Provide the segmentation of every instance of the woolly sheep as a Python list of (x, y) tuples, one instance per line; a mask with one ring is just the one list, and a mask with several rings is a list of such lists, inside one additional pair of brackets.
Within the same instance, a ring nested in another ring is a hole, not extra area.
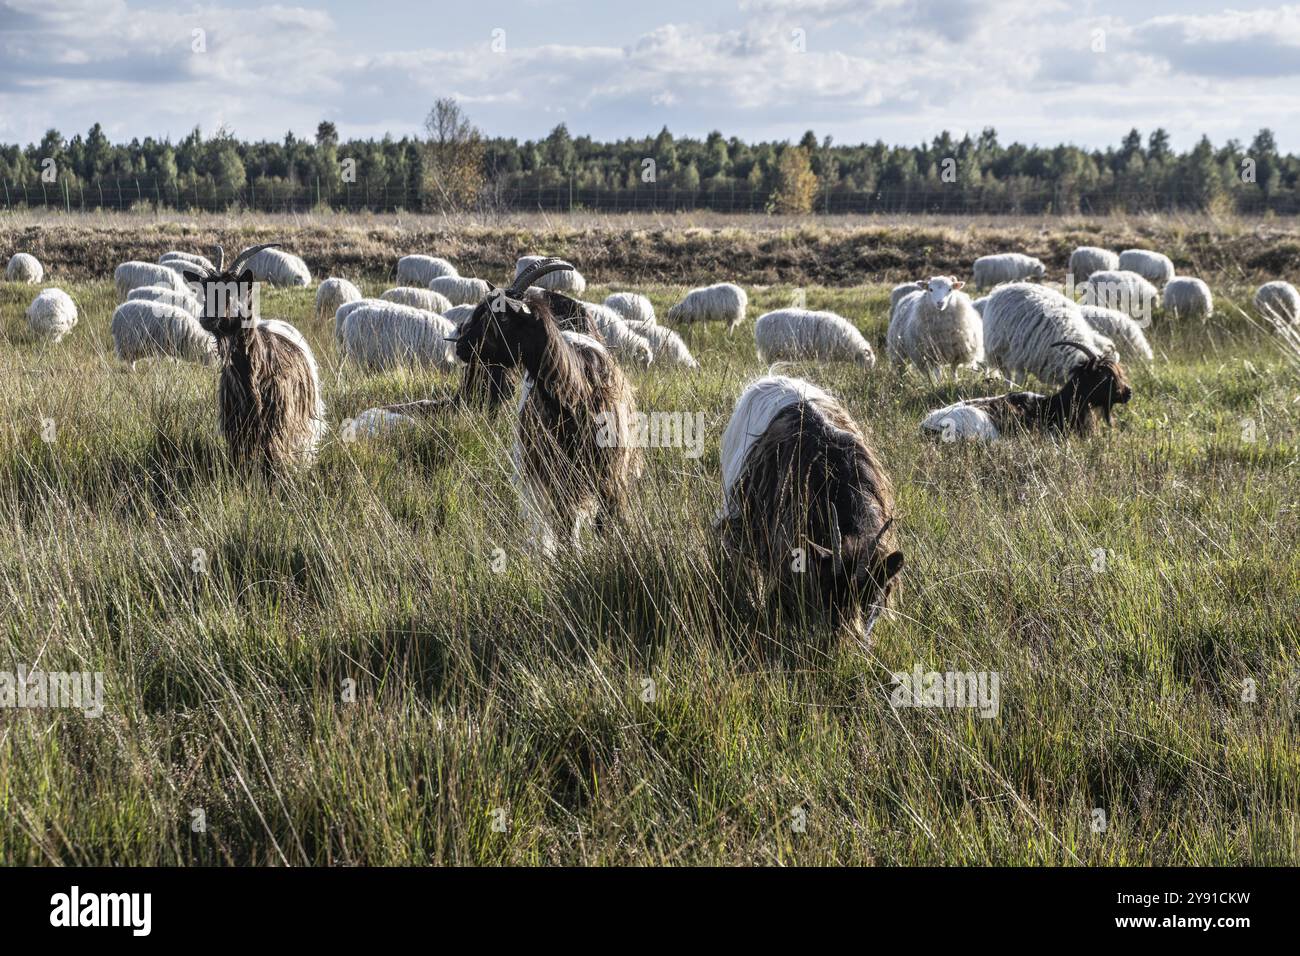
[(215, 268), (212, 262), (202, 255), (176, 250), (170, 250), (159, 257), (158, 263), (164, 265), (177, 261), (189, 263), (193, 266), (197, 266), (204, 270), (211, 271)]
[(890, 294), (890, 307), (889, 314), (892, 321), (899, 303), (908, 296), (918, 291), (919, 287), (917, 281), (911, 281), (894, 286)]
[(344, 354), (365, 371), (379, 371), (396, 367), (417, 367), (428, 366), (443, 371), (451, 371), (455, 366), (453, 343), (447, 340), (455, 334), (455, 325), (437, 314), (390, 302), (380, 304), (364, 305), (350, 312), (347, 316), (342, 328)]
[(1163, 291), (1163, 309), (1176, 318), (1205, 319), (1213, 315), (1213, 297), (1208, 285), (1200, 278), (1180, 276), (1169, 279)]
[(144, 286), (132, 290), (128, 294), (127, 301), (140, 300), (161, 302), (187, 311), (197, 319), (203, 314), (203, 305), (189, 290), (181, 291), (168, 287), (158, 286)]
[(876, 360), (871, 346), (856, 327), (843, 317), (833, 312), (788, 308), (765, 313), (755, 322), (754, 335), (758, 357), (766, 364), (784, 360), (850, 361), (858, 364), (864, 371), (873, 368)]
[(989, 299), (988, 294), (974, 300), (972, 304), (976, 311), (982, 318), (984, 314), (985, 308)]
[(179, 272), (165, 266), (138, 261), (129, 261), (118, 266), (113, 275), (119, 303), (126, 301), (130, 290), (146, 286), (160, 286), (178, 291), (189, 291), (189, 287)]
[(110, 328), (118, 358), (133, 365), (139, 360), (159, 356), (170, 357), (203, 364), (212, 363), (216, 358), (216, 342), (214, 337), (203, 329), (192, 313), (163, 302), (132, 299), (118, 306), (111, 319)]
[(1110, 250), (1093, 246), (1082, 246), (1073, 250), (1070, 256), (1067, 272), (1075, 286), (1085, 281), (1094, 273), (1101, 271), (1114, 271), (1120, 268), (1118, 255)]
[(618, 292), (608, 295), (603, 304), (612, 309), (627, 321), (637, 321), (656, 325), (656, 318), (653, 305), (647, 297), (636, 293), (628, 292)]
[[(584, 294), (587, 284), (585, 278), (576, 270), (563, 270), (542, 275), (535, 284), (539, 287), (578, 298)], [(516, 279), (527, 269), (546, 257), (529, 255), (518, 258), (514, 275)]]
[(618, 313), (611, 308), (597, 303), (583, 302), (582, 304), (592, 318), (604, 343), (620, 362), (644, 368), (651, 364), (653, 357), (653, 350), (646, 338), (631, 329)]
[(367, 409), (357, 415), (351, 420), (349, 433), (352, 437), (367, 438), (375, 438), (389, 434), (403, 427), (416, 424), (415, 418), (386, 409), (377, 407)]
[(245, 263), (246, 268), (252, 271), (255, 281), (264, 282), (277, 287), (305, 287), (311, 284), (311, 274), (303, 259), (277, 248), (263, 248), (248, 259)]
[(728, 332), (732, 330), (745, 319), (748, 301), (746, 291), (737, 285), (728, 282), (691, 289), (667, 314), (667, 320), (671, 322), (690, 323), (702, 321), (724, 321), (728, 323)]
[(31, 284), (39, 283), (44, 277), (43, 266), (35, 257), (27, 253), (20, 252), (13, 255), (8, 262), (5, 276), (7, 281)]
[(489, 289), (488, 283), (484, 279), (456, 276), (443, 276), (432, 279), (427, 288), (442, 295), (453, 305), (478, 304), (487, 296)]
[(459, 275), (457, 270), (447, 259), (422, 255), (409, 255), (399, 258), (397, 265), (396, 276), (399, 286), (427, 287), (434, 278)]
[(336, 314), (339, 307), (348, 303), (361, 300), (363, 296), (357, 286), (348, 280), (335, 277), (329, 277), (321, 282), (317, 290), (314, 307), (315, 318), (319, 321)]
[(1153, 351), (1142, 329), (1134, 319), (1122, 312), (1097, 306), (1084, 305), (1079, 308), (1085, 320), (1095, 331), (1108, 338), (1115, 344), (1121, 359), (1128, 361), (1135, 359), (1151, 362), (1154, 358)]
[(365, 298), (342, 304), (335, 312), (335, 341), (342, 346), (343, 340), (343, 327), (350, 313), (363, 306), (373, 306), (385, 304), (386, 300), (371, 298)]
[(1168, 256), (1151, 250), (1143, 249), (1129, 249), (1121, 252), (1119, 256), (1118, 270), (1136, 273), (1149, 281), (1158, 284), (1162, 284), (1174, 278), (1176, 268)]
[(646, 339), (652, 349), (652, 363), (657, 366), (677, 366), (695, 369), (699, 368), (699, 364), (678, 334), (672, 330), (647, 321), (627, 320), (626, 324), (632, 331)]
[(1039, 259), (1020, 253), (1003, 253), (980, 257), (975, 260), (973, 267), (974, 278), (977, 288), (984, 289), (1004, 283), (1013, 282), (1031, 278), (1040, 279), (1046, 275), (1046, 267)]
[(1159, 302), (1159, 291), (1148, 280), (1134, 272), (1123, 270), (1097, 272), (1077, 288), (1081, 293), (1080, 303), (1114, 309), (1124, 312), (1133, 318), (1149, 323), (1154, 306)]
[(965, 285), (952, 276), (936, 276), (927, 281), (913, 284), (913, 293), (900, 300), (891, 318), (886, 337), (889, 357), (894, 364), (912, 363), (923, 373), (935, 379), (942, 378), (945, 368), (951, 368), (956, 376), (957, 368), (973, 366), (984, 359), (984, 336), (982, 319), (968, 295), (960, 291)]
[(1064, 385), (1076, 366), (1088, 360), (1075, 349), (1055, 347), (1058, 341), (1073, 341), (1104, 355), (1115, 355), (1115, 345), (1091, 327), (1084, 318), (1078, 305), (1061, 294), (1034, 284), (1018, 283), (1001, 287), (993, 292), (985, 309), (983, 320), (984, 346), (988, 363), (1016, 381), (1031, 373), (1047, 384)]
[(1281, 323), (1300, 323), (1300, 292), (1290, 283), (1278, 280), (1266, 283), (1260, 286), (1253, 297), (1256, 309), (1265, 317)]
[(477, 305), (467, 304), (465, 305), (454, 306), (442, 313), (444, 317), (451, 321), (458, 327), (464, 323), (475, 311)]
[(68, 294), (57, 288), (48, 288), (39, 293), (30, 304), (26, 312), (29, 325), (35, 334), (55, 345), (78, 323), (78, 314), (76, 305)]
[(445, 315), (453, 306), (446, 296), (441, 293), (425, 288), (403, 287), (396, 287), (382, 293), (381, 299), (439, 314)]

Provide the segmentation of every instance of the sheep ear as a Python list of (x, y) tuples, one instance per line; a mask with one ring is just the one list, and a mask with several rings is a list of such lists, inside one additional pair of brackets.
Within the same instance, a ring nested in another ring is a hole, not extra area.
[(952, 288), (954, 291), (964, 288), (966, 282), (959, 280), (952, 282)]
[(914, 285), (919, 289), (924, 290), (928, 289), (928, 282), (924, 280), (917, 280)]

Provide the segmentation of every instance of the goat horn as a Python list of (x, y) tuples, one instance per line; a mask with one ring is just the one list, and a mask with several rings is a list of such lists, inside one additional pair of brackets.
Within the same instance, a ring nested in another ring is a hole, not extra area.
[(217, 261), (216, 268), (216, 273), (219, 274), (223, 271), (224, 267), (225, 254), (222, 245), (218, 244), (215, 247)]
[(564, 260), (554, 257), (548, 257), (534, 263), (524, 270), (506, 290), (506, 295), (512, 298), (518, 298), (538, 279), (550, 273), (563, 270), (576, 271), (574, 266)]
[(240, 266), (253, 256), (262, 251), (269, 248), (278, 248), (281, 243), (266, 243), (247, 248), (241, 252), (239, 254), (232, 263), (229, 271), (236, 274)]
[(1094, 361), (1098, 360), (1099, 356), (1083, 345), (1077, 342), (1066, 340), (1061, 340), (1056, 342), (1052, 343), (1052, 347), (1072, 347), (1080, 351)]

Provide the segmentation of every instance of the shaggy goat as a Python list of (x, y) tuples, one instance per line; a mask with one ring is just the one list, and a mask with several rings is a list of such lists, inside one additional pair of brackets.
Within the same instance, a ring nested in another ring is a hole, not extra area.
[(866, 372), (875, 366), (876, 358), (871, 346), (858, 329), (845, 318), (833, 312), (788, 308), (765, 313), (757, 319), (753, 330), (758, 358), (767, 365), (782, 360), (848, 361), (856, 364)]
[(126, 301), (130, 292), (137, 288), (148, 286), (160, 286), (178, 291), (188, 291), (184, 278), (181, 273), (166, 266), (138, 261), (129, 261), (119, 265), (114, 272), (114, 281), (119, 303)]
[(215, 269), (186, 273), (186, 280), (201, 291), (204, 307), (201, 325), (216, 337), (222, 368), (218, 389), (220, 427), (236, 466), (257, 468), (268, 477), (278, 477), (311, 464), (327, 428), (315, 356), (298, 330), (280, 320), (260, 321), (256, 315), (255, 278), (249, 261), (273, 249), (270, 244), (244, 249), (226, 269), (221, 248)]
[[(585, 293), (587, 283), (585, 279), (577, 270), (571, 269), (558, 272), (544, 274), (537, 279), (537, 285), (541, 288), (578, 298)], [(515, 274), (516, 280), (530, 268), (548, 257), (528, 255), (519, 258), (516, 263)]]
[(1031, 373), (1050, 385), (1062, 385), (1068, 380), (1074, 369), (1084, 358), (1072, 350), (1057, 349), (1054, 343), (1063, 340), (1085, 343), (1091, 350), (1114, 355), (1115, 349), (1111, 341), (1093, 330), (1084, 318), (1078, 305), (1061, 294), (1038, 285), (1020, 283), (1000, 287), (991, 294), (983, 316), (984, 345), (987, 363), (1013, 380), (1019, 380)]
[(316, 320), (321, 321), (336, 313), (338, 308), (347, 303), (362, 300), (362, 294), (356, 285), (346, 279), (330, 277), (320, 283), (316, 295), (314, 308)]
[(246, 268), (252, 273), (254, 281), (263, 282), (276, 287), (308, 287), (311, 283), (311, 273), (304, 261), (299, 257), (283, 251), (274, 244), (267, 244), (247, 261)]
[(477, 278), (454, 276), (441, 276), (431, 280), (428, 287), (446, 298), (451, 305), (478, 304), (488, 295), (489, 287), (487, 281)]
[(604, 301), (604, 305), (612, 309), (626, 321), (633, 322), (642, 322), (653, 325), (657, 321), (653, 305), (647, 297), (633, 292), (618, 292), (608, 295)]
[(1160, 300), (1160, 293), (1147, 279), (1131, 271), (1098, 271), (1076, 288), (1081, 294), (1079, 303), (1119, 310), (1133, 318), (1149, 322), (1153, 310)]
[(191, 311), (163, 301), (144, 298), (130, 298), (114, 311), (110, 325), (110, 331), (118, 358), (133, 365), (142, 358), (167, 357), (203, 364), (211, 364), (217, 357), (215, 338), (201, 327), (197, 318)]
[(7, 263), (5, 275), (6, 281), (30, 284), (40, 283), (44, 276), (43, 266), (35, 257), (27, 253), (20, 252), (13, 255)]
[(452, 303), (442, 294), (426, 288), (404, 287), (397, 287), (388, 290), (381, 294), (380, 298), (386, 301), (408, 306), (445, 316), (453, 307)]
[(1127, 314), (1112, 309), (1086, 305), (1080, 307), (1081, 314), (1090, 327), (1110, 340), (1115, 345), (1119, 358), (1126, 361), (1135, 359), (1150, 363), (1154, 357), (1153, 351), (1140, 325)]
[(1213, 297), (1208, 285), (1201, 279), (1193, 277), (1173, 277), (1167, 283), (1163, 291), (1163, 309), (1175, 318), (1204, 319), (1213, 315)]
[(1101, 271), (1114, 271), (1119, 269), (1119, 256), (1111, 250), (1092, 246), (1081, 246), (1072, 251), (1066, 271), (1075, 286), (1087, 280), (1093, 273)]
[(427, 288), (430, 282), (435, 278), (446, 276), (456, 276), (460, 273), (447, 259), (422, 255), (408, 255), (400, 258), (397, 263), (396, 278), (399, 285), (422, 287)]
[(1291, 324), (1300, 323), (1300, 292), (1290, 283), (1278, 280), (1265, 283), (1258, 288), (1254, 297), (1255, 308), (1264, 316), (1280, 324)]
[(1003, 253), (979, 257), (973, 264), (973, 273), (976, 286), (980, 290), (1001, 284), (1029, 279), (1042, 279), (1046, 273), (1046, 267), (1039, 259), (1020, 253)]
[(1150, 250), (1142, 249), (1131, 249), (1120, 252), (1117, 270), (1134, 272), (1150, 282), (1161, 285), (1175, 276), (1175, 268), (1169, 256)]
[(1091, 434), (1097, 425), (1098, 411), (1110, 425), (1114, 405), (1129, 402), (1132, 392), (1125, 371), (1115, 359), (1101, 356), (1077, 342), (1053, 342), (1054, 347), (1078, 349), (1085, 359), (1076, 365), (1060, 390), (1051, 396), (1025, 391), (959, 402), (929, 413), (922, 422), (922, 429), (940, 434), (945, 441), (967, 438), (991, 441), (1008, 432), (1056, 430), (1084, 435)]
[(398, 367), (431, 367), (441, 371), (450, 371), (456, 366), (450, 338), (457, 329), (450, 321), (434, 313), (386, 301), (377, 304), (363, 305), (347, 314), (342, 327), (343, 353), (363, 370), (373, 372)]
[(932, 379), (942, 378), (946, 368), (951, 368), (955, 377), (959, 368), (974, 366), (984, 359), (984, 341), (983, 320), (968, 295), (960, 291), (965, 284), (952, 276), (938, 276), (912, 284), (912, 293), (900, 300), (893, 313), (886, 335), (887, 350), (892, 364), (902, 365), (909, 361)]
[(75, 303), (63, 290), (55, 288), (47, 288), (37, 295), (26, 310), (26, 316), (30, 327), (35, 334), (53, 344), (57, 344), (78, 323), (78, 312)]
[(727, 321), (729, 333), (745, 319), (748, 301), (746, 291), (737, 285), (729, 283), (720, 283), (714, 285), (692, 289), (678, 303), (671, 307), (667, 314), (667, 320), (671, 322), (690, 323), (702, 321)]
[(629, 320), (625, 323), (632, 331), (641, 336), (648, 342), (652, 351), (652, 363), (658, 366), (677, 366), (695, 369), (699, 369), (699, 363), (692, 355), (684, 342), (676, 332), (651, 322)]
[(895, 540), (893, 487), (880, 462), (853, 419), (833, 397), (805, 380), (769, 375), (749, 385), (739, 398), (721, 441), (723, 507), (717, 522), (726, 549), (745, 556), (772, 585), (771, 593), (820, 608), (835, 626), (867, 640), (879, 614), (886, 605), (904, 560)]
[(531, 523), (533, 544), (544, 554), (553, 554), (560, 535), (577, 547), (584, 523), (594, 521), (597, 529), (625, 512), (632, 483), (640, 475), (641, 454), (633, 445), (636, 409), (634, 391), (605, 346), (588, 335), (560, 329), (547, 298), (525, 296), (530, 286), (551, 272), (572, 268), (568, 263), (553, 259), (539, 261), (516, 277), (508, 288), (491, 293), (462, 327), (455, 346), (461, 361), (504, 369), (522, 366), (525, 373), (517, 414), (513, 462), (523, 515)]

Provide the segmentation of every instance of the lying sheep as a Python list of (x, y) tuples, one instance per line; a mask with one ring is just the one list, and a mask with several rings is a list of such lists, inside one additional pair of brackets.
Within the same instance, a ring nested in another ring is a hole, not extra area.
[(951, 368), (955, 377), (959, 368), (974, 366), (984, 360), (983, 320), (968, 295), (960, 291), (965, 285), (952, 276), (937, 276), (927, 281), (914, 283), (910, 294), (899, 301), (889, 325), (886, 338), (889, 357), (892, 363), (900, 366), (910, 361), (923, 373), (936, 380), (942, 378), (945, 368)]
[(582, 306), (586, 309), (597, 329), (601, 339), (609, 350), (623, 364), (627, 364), (642, 368), (649, 367), (653, 358), (653, 351), (647, 339), (631, 329), (618, 313), (611, 308), (598, 303), (582, 302)]
[(409, 255), (399, 258), (397, 265), (396, 276), (399, 286), (410, 286), (427, 288), (432, 280), (439, 277), (460, 275), (457, 270), (447, 259), (422, 255)]
[(146, 286), (160, 286), (188, 292), (189, 288), (181, 273), (162, 265), (137, 261), (129, 261), (118, 266), (114, 273), (114, 281), (119, 302), (125, 302), (130, 292), (134, 289)]
[(1118, 310), (1149, 325), (1153, 310), (1160, 297), (1159, 291), (1147, 279), (1131, 271), (1098, 271), (1077, 288), (1081, 295), (1079, 303)]
[(29, 326), (36, 335), (55, 345), (78, 323), (78, 311), (74, 302), (63, 290), (56, 288), (47, 288), (37, 295), (25, 311)]
[(657, 366), (677, 366), (695, 369), (699, 368), (699, 364), (679, 335), (670, 329), (650, 322), (627, 319), (626, 324), (631, 330), (645, 339), (649, 344), (652, 351), (652, 363)]
[(1082, 305), (1079, 310), (1090, 327), (1113, 342), (1120, 358), (1126, 361), (1139, 359), (1149, 363), (1154, 359), (1153, 351), (1140, 325), (1128, 315), (1119, 311), (1096, 306)]
[(728, 331), (731, 331), (745, 319), (748, 301), (746, 291), (737, 285), (729, 283), (720, 283), (692, 289), (675, 305), (667, 312), (668, 322), (691, 323), (705, 321), (723, 321), (728, 323)]
[(1141, 276), (1150, 282), (1161, 285), (1173, 278), (1175, 274), (1175, 267), (1168, 256), (1151, 250), (1143, 249), (1131, 249), (1120, 252), (1117, 270), (1133, 272)]
[(1208, 285), (1201, 279), (1193, 277), (1173, 277), (1166, 283), (1163, 294), (1163, 307), (1166, 313), (1181, 319), (1206, 319), (1213, 315), (1213, 297)]
[(311, 285), (311, 273), (303, 260), (273, 245), (269, 245), (262, 248), (244, 263), (244, 267), (252, 272), (255, 281), (264, 282), (276, 287), (305, 287)]
[(444, 316), (453, 306), (447, 297), (441, 293), (425, 288), (403, 287), (397, 287), (388, 290), (381, 294), (381, 299), (439, 314)]
[(1039, 259), (1020, 253), (1003, 253), (979, 257), (974, 261), (973, 270), (976, 288), (983, 289), (1004, 283), (1015, 282), (1027, 279), (1042, 279), (1046, 273), (1046, 267)]
[(362, 299), (362, 294), (356, 285), (344, 278), (330, 277), (320, 283), (316, 294), (314, 311), (316, 319), (320, 321), (336, 313), (338, 308), (344, 304)]
[(1120, 268), (1118, 255), (1111, 250), (1092, 246), (1082, 246), (1075, 249), (1070, 256), (1067, 272), (1072, 282), (1076, 286), (1085, 281), (1093, 274), (1100, 271), (1114, 271)]
[(440, 371), (451, 371), (455, 366), (452, 338), (456, 332), (454, 324), (437, 314), (390, 302), (380, 304), (363, 305), (348, 314), (342, 328), (344, 354), (364, 370), (373, 372), (398, 367), (431, 367)]
[(1116, 354), (1115, 346), (1108, 338), (1093, 330), (1084, 318), (1078, 305), (1061, 294), (1034, 284), (1018, 283), (1000, 287), (991, 294), (983, 316), (984, 344), (987, 362), (1013, 381), (1032, 373), (1047, 384), (1063, 385), (1085, 358), (1077, 350), (1057, 348), (1054, 344), (1063, 340), (1078, 343), (1104, 356)]
[(173, 288), (161, 286), (144, 286), (132, 290), (128, 295), (127, 301), (140, 300), (161, 302), (187, 311), (197, 319), (203, 314), (203, 305), (189, 290), (179, 291)]
[(209, 365), (216, 360), (216, 339), (203, 329), (198, 320), (188, 311), (159, 301), (132, 299), (118, 306), (111, 319), (110, 328), (118, 358), (134, 366), (139, 359), (155, 357), (169, 357)]
[(36, 284), (43, 280), (44, 274), (43, 266), (35, 257), (27, 253), (20, 252), (13, 255), (8, 262), (5, 276), (7, 281), (30, 284)]
[(446, 298), (451, 305), (476, 305), (487, 296), (489, 289), (488, 283), (483, 279), (455, 276), (441, 276), (431, 280), (428, 287)]
[[(585, 293), (587, 283), (584, 277), (576, 270), (565, 270), (541, 275), (537, 281), (538, 287), (579, 298)], [(534, 255), (529, 255), (518, 258), (514, 274), (516, 279), (538, 262), (543, 261), (546, 257)]]
[(788, 308), (765, 313), (755, 322), (754, 335), (758, 358), (768, 364), (784, 360), (793, 361), (808, 360), (853, 362), (865, 371), (874, 367), (876, 360), (872, 347), (857, 328), (845, 318), (833, 312)]
[(1293, 324), (1300, 323), (1300, 292), (1291, 284), (1285, 281), (1275, 280), (1261, 285), (1255, 293), (1254, 302), (1257, 310), (1265, 317), (1282, 324)]
[[(618, 292), (608, 295), (603, 304), (612, 309), (627, 321), (635, 321), (656, 324), (656, 317), (653, 305), (647, 297), (633, 292)], [(554, 273), (550, 275), (559, 275), (559, 273)]]

